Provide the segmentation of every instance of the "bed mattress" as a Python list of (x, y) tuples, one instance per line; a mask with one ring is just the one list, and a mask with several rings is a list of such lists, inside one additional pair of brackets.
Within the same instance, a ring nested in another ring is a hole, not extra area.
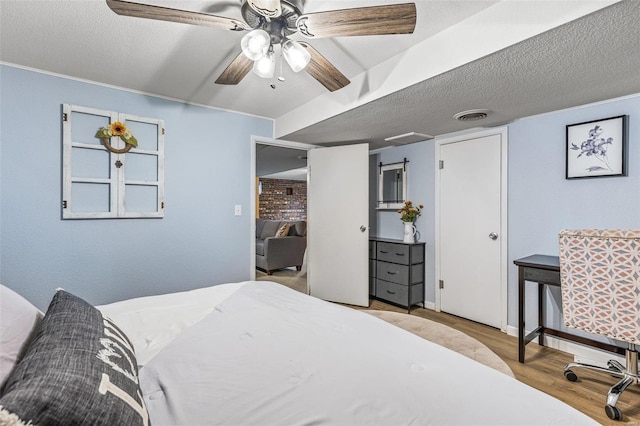
[(560, 401), (486, 366), (369, 315), (296, 292), (275, 283), (261, 281), (232, 284), (170, 295), (142, 298), (101, 307), (128, 335), (135, 347), (140, 365), (140, 384), (152, 425), (164, 425), (437, 425), (598, 424), (590, 418)]

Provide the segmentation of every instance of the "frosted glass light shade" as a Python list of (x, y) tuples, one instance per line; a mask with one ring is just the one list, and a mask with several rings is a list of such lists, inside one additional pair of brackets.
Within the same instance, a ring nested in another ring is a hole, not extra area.
[(298, 72), (305, 68), (308, 64), (311, 58), (310, 53), (301, 45), (297, 42), (292, 40), (288, 40), (282, 44), (282, 52), (285, 59), (294, 72)]
[(270, 45), (270, 37), (268, 33), (261, 29), (255, 29), (244, 36), (241, 40), (241, 48), (243, 53), (250, 59), (254, 61), (263, 57), (266, 53)]
[(275, 56), (272, 50), (269, 50), (263, 57), (255, 61), (253, 67), (253, 72), (259, 76), (263, 78), (272, 78), (274, 74), (275, 68)]

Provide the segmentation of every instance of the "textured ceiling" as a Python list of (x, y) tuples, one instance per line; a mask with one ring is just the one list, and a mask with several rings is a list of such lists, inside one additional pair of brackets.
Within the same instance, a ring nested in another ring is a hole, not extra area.
[[(317, 144), (337, 145), (347, 143), (370, 142), (373, 149), (385, 146), (384, 138), (410, 132), (440, 135), (473, 127), (499, 125), (519, 118), (640, 92), (640, 2), (633, 0), (619, 3), (460, 67), (293, 133), (282, 135), (284, 139)], [(492, 111), (485, 120), (473, 122), (462, 122), (452, 119), (456, 112), (483, 107)]]
[[(222, 86), (212, 83), (238, 52), (241, 33), (188, 25), (114, 15), (103, 0), (0, 0), (0, 61), (6, 63), (180, 100), (274, 119), (278, 138), (317, 144), (339, 144), (370, 141), (372, 148), (383, 146), (385, 137), (412, 132), (438, 135), (474, 126), (501, 123), (525, 116), (640, 92), (640, 2), (631, 0), (611, 5), (615, 0), (415, 0), (418, 15), (416, 31), (411, 35), (347, 37), (311, 41), (314, 46), (354, 82), (345, 88), (331, 94), (305, 72), (295, 74), (283, 66), (284, 83), (261, 79), (250, 73), (238, 86)], [(142, 0), (142, 2), (239, 18), (240, 0), (178, 1)], [(383, 0), (352, 0), (340, 1), (306, 0), (303, 11), (310, 12), (391, 3)], [(450, 119), (455, 112), (475, 108), (487, 108), (493, 112), (483, 122), (459, 123)], [(421, 76), (420, 70), (454, 62), (428, 77)], [(460, 61), (452, 61), (453, 52), (465, 53)], [(421, 46), (433, 47), (426, 54), (418, 53)], [(378, 90), (386, 86), (393, 88), (385, 92)], [(275, 91), (268, 86), (277, 83)]]

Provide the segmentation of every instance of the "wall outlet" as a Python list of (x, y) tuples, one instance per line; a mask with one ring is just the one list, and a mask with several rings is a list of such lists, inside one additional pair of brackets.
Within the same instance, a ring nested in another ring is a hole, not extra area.
[(234, 212), (236, 217), (237, 216), (241, 216), (242, 212), (242, 210), (241, 205), (235, 205)]

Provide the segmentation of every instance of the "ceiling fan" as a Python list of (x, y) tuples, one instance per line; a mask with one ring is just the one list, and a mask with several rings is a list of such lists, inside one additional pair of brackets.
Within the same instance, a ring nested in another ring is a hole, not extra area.
[(116, 13), (120, 15), (206, 26), (235, 31), (249, 31), (241, 40), (242, 52), (233, 60), (216, 80), (217, 84), (234, 85), (239, 83), (251, 69), (262, 78), (273, 78), (275, 67), (275, 47), (279, 47), (284, 59), (295, 73), (303, 69), (329, 90), (334, 91), (347, 85), (351, 82), (320, 53), (306, 42), (298, 42), (288, 37), (298, 32), (309, 39), (331, 37), (398, 34), (413, 34), (416, 21), (416, 8), (414, 3), (353, 8), (302, 14), (302, 0), (243, 0), (241, 11), (244, 21), (205, 13), (170, 8), (121, 0), (106, 0), (108, 6)]

